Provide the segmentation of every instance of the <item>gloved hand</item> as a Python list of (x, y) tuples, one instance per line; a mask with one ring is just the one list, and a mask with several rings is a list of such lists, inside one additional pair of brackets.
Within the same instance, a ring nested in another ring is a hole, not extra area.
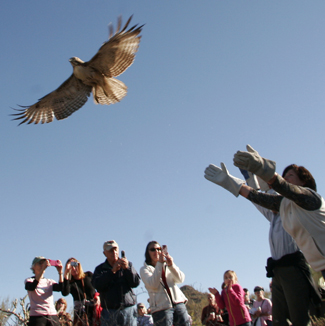
[(243, 151), (238, 151), (234, 156), (234, 165), (241, 169), (246, 170), (255, 174), (263, 180), (267, 182), (272, 178), (275, 172), (276, 162), (266, 159), (261, 157), (258, 152), (253, 149), (250, 145), (246, 145), (247, 152)]
[(225, 189), (231, 192), (234, 196), (238, 197), (240, 188), (245, 182), (245, 181), (237, 178), (229, 174), (229, 173), (224, 163), (221, 163), (221, 168), (211, 164), (206, 168), (205, 173), (205, 178), (210, 181), (216, 184), (221, 186)]
[(240, 169), (239, 169), (242, 174), (244, 177), (246, 181), (246, 184), (252, 188), (256, 190), (259, 190), (260, 188), (260, 186), (256, 176), (252, 173), (246, 170)]

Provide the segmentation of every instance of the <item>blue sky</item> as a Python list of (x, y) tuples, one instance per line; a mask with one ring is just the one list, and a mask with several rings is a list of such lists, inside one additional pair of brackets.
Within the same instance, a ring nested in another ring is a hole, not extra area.
[[(35, 1), (11, 1), (3, 2), (0, 14), (1, 38), (1, 71), (0, 124), (2, 223), (0, 238), (2, 269), (1, 297), (22, 297), (25, 293), (23, 280), (32, 274), (29, 269), (33, 257), (40, 255), (65, 261), (72, 256), (80, 260), (85, 270), (92, 270), (104, 260), (102, 245), (105, 240), (115, 239), (137, 270), (143, 265), (145, 245), (152, 239), (167, 245), (176, 263), (186, 275), (185, 283), (205, 292), (209, 286), (220, 288), (225, 270), (234, 269), (241, 285), (252, 290), (255, 285), (268, 286), (264, 265), (270, 254), (268, 243), (268, 222), (245, 198), (238, 198), (203, 178), (207, 164), (224, 162), (233, 175), (240, 177), (239, 170), (232, 165), (233, 154), (249, 143), (263, 156), (277, 161), (277, 171), (281, 172), (288, 164), (295, 163), (306, 166), (315, 177), (320, 195), (325, 193), (323, 182), (325, 77), (324, 15), (325, 5), (324, 1), (130, 1)], [(94, 105), (92, 98), (78, 111), (67, 119), (44, 125), (24, 125), (17, 127), (17, 121), (11, 121), (12, 107), (31, 104), (58, 87), (73, 71), (68, 59), (75, 55), (87, 62), (108, 38), (108, 25), (111, 21), (115, 27), (119, 14), (126, 20), (132, 13), (133, 23), (144, 24), (141, 43), (134, 63), (120, 78), (128, 87), (128, 95), (118, 104), (107, 106)], [(49, 268), (44, 276), (57, 279), (55, 268)], [(138, 300), (145, 301), (148, 297), (143, 293)], [(135, 292), (142, 292), (143, 284)]]

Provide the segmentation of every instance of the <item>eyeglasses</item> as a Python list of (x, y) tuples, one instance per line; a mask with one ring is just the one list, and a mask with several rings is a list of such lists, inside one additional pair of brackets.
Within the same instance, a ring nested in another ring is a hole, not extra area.
[(141, 309), (146, 308), (144, 306), (140, 306), (137, 308)]
[(161, 251), (161, 248), (150, 248), (149, 251), (153, 252), (157, 251)]

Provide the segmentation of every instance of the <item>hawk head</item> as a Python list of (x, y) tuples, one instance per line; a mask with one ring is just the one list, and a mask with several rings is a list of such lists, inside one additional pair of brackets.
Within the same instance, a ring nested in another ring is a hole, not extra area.
[(76, 57), (73, 57), (69, 59), (69, 61), (73, 67), (80, 65), (83, 65), (84, 64), (84, 60), (83, 62), (80, 58)]

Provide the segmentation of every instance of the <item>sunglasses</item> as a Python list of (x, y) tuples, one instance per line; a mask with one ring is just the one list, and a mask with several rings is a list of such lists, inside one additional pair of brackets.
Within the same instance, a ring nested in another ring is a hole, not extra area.
[(149, 251), (153, 252), (157, 251), (161, 251), (161, 248), (150, 248)]

